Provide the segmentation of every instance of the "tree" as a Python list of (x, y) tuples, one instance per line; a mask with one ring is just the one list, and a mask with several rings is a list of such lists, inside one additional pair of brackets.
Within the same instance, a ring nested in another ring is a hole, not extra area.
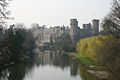
[(7, 31), (5, 35), (6, 38), (8, 43), (7, 47), (9, 48), (9, 52), (10, 50), (12, 54), (9, 56), (11, 56), (11, 60), (12, 59), (15, 61), (19, 59), (22, 48), (22, 44), (24, 43), (25, 38), (25, 34), (26, 32), (24, 28), (22, 28), (21, 24), (20, 26), (18, 25), (19, 26), (12, 25)]
[(113, 0), (113, 5), (111, 11), (104, 19), (102, 23), (102, 25), (103, 31), (101, 31), (105, 34), (111, 34), (117, 38), (120, 38), (120, 0)]
[(56, 50), (60, 50), (69, 51), (74, 51), (75, 49), (74, 50), (75, 46), (74, 48), (71, 38), (69, 34), (63, 33), (65, 34), (63, 34), (60, 36), (56, 37), (54, 42), (53, 43)]
[(0, 23), (5, 23), (6, 18), (7, 19), (10, 19), (9, 14), (10, 16), (10, 11), (7, 10), (8, 5), (10, 0), (0, 0)]
[(97, 47), (100, 49), (98, 49), (97, 56), (98, 56), (97, 59), (100, 63), (101, 62), (108, 71), (110, 74), (110, 79), (113, 80), (120, 80), (120, 73), (119, 75), (120, 71), (120, 40), (116, 38), (112, 37), (114, 38), (109, 37), (105, 40), (104, 40), (102, 45)]

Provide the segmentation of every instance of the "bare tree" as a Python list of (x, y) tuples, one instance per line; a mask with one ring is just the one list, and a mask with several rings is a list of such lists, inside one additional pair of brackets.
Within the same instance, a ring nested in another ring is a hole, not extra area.
[(8, 5), (10, 0), (0, 0), (0, 23), (5, 23), (5, 22), (6, 19), (10, 19), (9, 14), (10, 16), (10, 12), (11, 11), (7, 10)]
[(111, 34), (118, 38), (120, 38), (120, 0), (113, 0), (113, 5), (110, 12), (104, 19), (102, 23), (102, 27), (104, 32), (108, 34)]

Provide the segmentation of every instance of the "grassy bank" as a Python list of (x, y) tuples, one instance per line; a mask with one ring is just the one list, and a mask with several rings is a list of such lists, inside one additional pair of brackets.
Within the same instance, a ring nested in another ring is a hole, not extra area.
[(89, 58), (84, 56), (80, 56), (80, 54), (74, 52), (70, 53), (70, 54), (77, 58), (78, 58), (83, 62), (81, 63), (85, 64), (89, 66), (93, 66), (96, 65), (96, 62), (93, 60)]
[(75, 59), (81, 62), (81, 64), (84, 64), (84, 67), (88, 70), (86, 71), (93, 75), (101, 79), (107, 79), (108, 77), (108, 73), (104, 67), (102, 67), (104, 66), (98, 63), (94, 60), (92, 60), (92, 59), (88, 57), (82, 56), (78, 53), (74, 52), (68, 54), (70, 55)]
[(74, 52), (70, 53), (70, 55), (71, 55), (75, 58), (81, 61), (82, 64), (86, 65), (89, 69), (94, 70), (106, 70), (102, 67), (103, 65), (98, 63), (94, 60), (92, 60), (92, 59), (88, 57), (82, 56), (78, 53)]

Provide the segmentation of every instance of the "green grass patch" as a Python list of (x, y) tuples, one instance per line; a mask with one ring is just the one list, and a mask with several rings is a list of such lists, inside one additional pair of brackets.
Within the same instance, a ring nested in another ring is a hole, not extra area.
[(77, 58), (78, 58), (85, 64), (90, 65), (88, 66), (92, 66), (96, 65), (96, 62), (93, 60), (89, 58), (84, 56), (80, 56), (80, 54), (74, 52), (70, 53)]
[(95, 61), (88, 57), (82, 56), (78, 53), (72, 52), (73, 53), (69, 53), (74, 56), (75, 56), (75, 57), (80, 59), (84, 65), (85, 64), (88, 65), (90, 70), (102, 71), (106, 71), (105, 70), (102, 66), (104, 65), (100, 64), (99, 64)]

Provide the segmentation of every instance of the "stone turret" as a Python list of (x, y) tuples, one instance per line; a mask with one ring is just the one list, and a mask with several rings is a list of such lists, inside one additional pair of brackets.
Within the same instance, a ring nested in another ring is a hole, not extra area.
[(70, 22), (70, 35), (73, 42), (76, 43), (79, 39), (80, 37), (79, 36), (80, 28), (78, 27), (78, 23), (77, 19), (71, 19)]
[(94, 20), (93, 18), (92, 23), (93, 35), (97, 35), (99, 32), (99, 20), (95, 19)]
[(83, 26), (83, 29), (89, 29), (90, 31), (91, 27), (91, 23), (87, 23), (89, 24), (85, 24), (81, 25)]
[(71, 19), (70, 22), (70, 26), (73, 27), (78, 27), (78, 23), (77, 19)]

